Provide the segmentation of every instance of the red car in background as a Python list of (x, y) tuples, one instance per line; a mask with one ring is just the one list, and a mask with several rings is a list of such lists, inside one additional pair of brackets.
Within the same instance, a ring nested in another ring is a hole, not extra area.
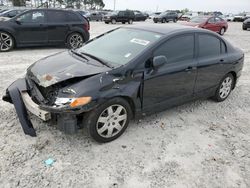
[(192, 18), (190, 21), (185, 23), (184, 25), (186, 25), (201, 28), (207, 29), (218, 33), (221, 35), (225, 35), (224, 34), (227, 30), (228, 29), (228, 25), (227, 21), (226, 21), (219, 17), (215, 16), (199, 16)]

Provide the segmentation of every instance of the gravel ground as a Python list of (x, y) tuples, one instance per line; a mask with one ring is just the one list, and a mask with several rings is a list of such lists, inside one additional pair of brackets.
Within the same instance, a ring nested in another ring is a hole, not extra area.
[[(183, 105), (146, 118), (138, 122), (132, 122), (123, 136), (109, 144), (96, 144), (83, 130), (76, 135), (68, 136), (32, 116), (32, 120), (37, 131), (38, 136), (34, 138), (24, 135), (13, 106), (0, 100), (0, 187), (87, 187), (91, 188), (106, 187), (114, 188), (127, 187), (132, 188), (161, 187), (239, 187), (246, 188), (250, 187), (250, 83), (250, 31), (243, 31), (240, 23), (230, 23), (228, 32), (224, 36), (228, 40), (245, 51), (245, 64), (242, 76), (236, 88), (224, 103), (216, 103), (210, 100), (201, 100)], [(23, 76), (27, 67), (35, 61), (41, 58), (66, 49), (60, 48), (26, 48), (0, 54), (0, 95), (4, 93), (6, 87), (18, 78)], [(102, 24), (97, 22), (92, 24), (91, 36), (93, 37), (105, 31), (118, 26)], [(44, 166), (44, 160), (51, 158), (56, 160), (52, 167)]]

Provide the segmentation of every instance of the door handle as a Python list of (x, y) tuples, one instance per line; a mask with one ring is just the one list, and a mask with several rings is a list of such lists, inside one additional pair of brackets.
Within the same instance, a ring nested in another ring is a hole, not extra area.
[(190, 66), (186, 68), (185, 71), (188, 72), (192, 70), (194, 68)]

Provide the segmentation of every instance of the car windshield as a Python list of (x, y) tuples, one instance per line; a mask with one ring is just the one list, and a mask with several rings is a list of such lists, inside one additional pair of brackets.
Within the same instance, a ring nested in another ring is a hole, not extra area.
[(206, 22), (207, 18), (205, 17), (195, 17), (191, 19), (190, 22), (197, 23), (201, 23)]
[(141, 53), (145, 49), (157, 41), (163, 36), (160, 34), (141, 30), (124, 28), (120, 28), (109, 33), (88, 43), (84, 46), (79, 49), (78, 53), (83, 53), (90, 54), (106, 62), (115, 67), (127, 64), (131, 60)]

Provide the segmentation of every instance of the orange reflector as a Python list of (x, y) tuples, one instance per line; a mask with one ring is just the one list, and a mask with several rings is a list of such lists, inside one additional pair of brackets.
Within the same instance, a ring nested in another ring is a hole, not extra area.
[(73, 107), (75, 107), (87, 104), (91, 101), (92, 98), (90, 97), (80, 97), (82, 98), (77, 98), (72, 102), (71, 102), (70, 106)]

